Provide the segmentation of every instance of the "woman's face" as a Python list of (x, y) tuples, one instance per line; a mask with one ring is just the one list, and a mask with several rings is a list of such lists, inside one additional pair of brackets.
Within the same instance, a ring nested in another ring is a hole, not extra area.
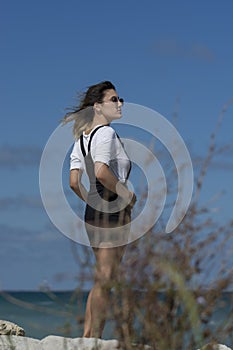
[(122, 117), (122, 113), (121, 108), (123, 104), (123, 102), (121, 98), (120, 101), (117, 93), (114, 89), (110, 89), (105, 91), (105, 95), (104, 96), (103, 101), (100, 105), (99, 103), (101, 114), (110, 121), (112, 120), (119, 119)]

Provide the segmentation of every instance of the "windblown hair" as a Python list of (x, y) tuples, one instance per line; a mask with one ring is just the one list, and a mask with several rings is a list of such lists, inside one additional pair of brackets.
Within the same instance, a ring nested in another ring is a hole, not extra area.
[(63, 124), (65, 124), (74, 120), (73, 133), (76, 140), (81, 136), (82, 132), (89, 128), (93, 120), (94, 115), (94, 111), (93, 107), (95, 103), (102, 103), (106, 90), (112, 89), (116, 90), (114, 85), (109, 81), (104, 81), (97, 84), (88, 87), (87, 91), (81, 97), (79, 105), (72, 108), (71, 107), (71, 111), (66, 114), (62, 120)]

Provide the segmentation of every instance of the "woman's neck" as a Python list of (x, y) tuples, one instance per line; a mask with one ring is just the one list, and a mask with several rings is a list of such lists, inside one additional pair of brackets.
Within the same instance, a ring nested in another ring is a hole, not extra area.
[(85, 134), (89, 134), (96, 126), (101, 125), (108, 125), (110, 124), (108, 120), (103, 116), (95, 115), (93, 119), (93, 121), (90, 127), (86, 131), (85, 129)]

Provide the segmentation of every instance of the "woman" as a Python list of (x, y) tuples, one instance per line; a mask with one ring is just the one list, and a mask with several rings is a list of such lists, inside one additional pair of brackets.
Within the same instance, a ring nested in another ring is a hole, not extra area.
[[(85, 219), (85, 225), (89, 239), (95, 255), (96, 263), (95, 283), (89, 294), (87, 301), (83, 336), (100, 338), (103, 331), (110, 294), (114, 281), (117, 277), (117, 269), (121, 261), (128, 238), (130, 226), (131, 210), (136, 200), (135, 194), (129, 191), (126, 184), (130, 171), (131, 165), (130, 161), (117, 134), (110, 125), (111, 121), (122, 118), (122, 111), (123, 99), (119, 98), (114, 85), (108, 81), (104, 81), (88, 88), (79, 106), (65, 116), (64, 122), (74, 120), (74, 133), (76, 140), (71, 154), (70, 177), (70, 187), (80, 198), (86, 202)], [(88, 193), (81, 181), (83, 170), (87, 173), (90, 183), (90, 188)]]

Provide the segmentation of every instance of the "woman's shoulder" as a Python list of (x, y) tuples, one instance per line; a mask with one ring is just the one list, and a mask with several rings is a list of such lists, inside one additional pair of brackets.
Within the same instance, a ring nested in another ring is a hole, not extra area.
[(114, 139), (116, 137), (116, 133), (114, 129), (115, 128), (113, 128), (109, 125), (105, 125), (101, 127), (100, 127), (96, 133), (96, 139)]

